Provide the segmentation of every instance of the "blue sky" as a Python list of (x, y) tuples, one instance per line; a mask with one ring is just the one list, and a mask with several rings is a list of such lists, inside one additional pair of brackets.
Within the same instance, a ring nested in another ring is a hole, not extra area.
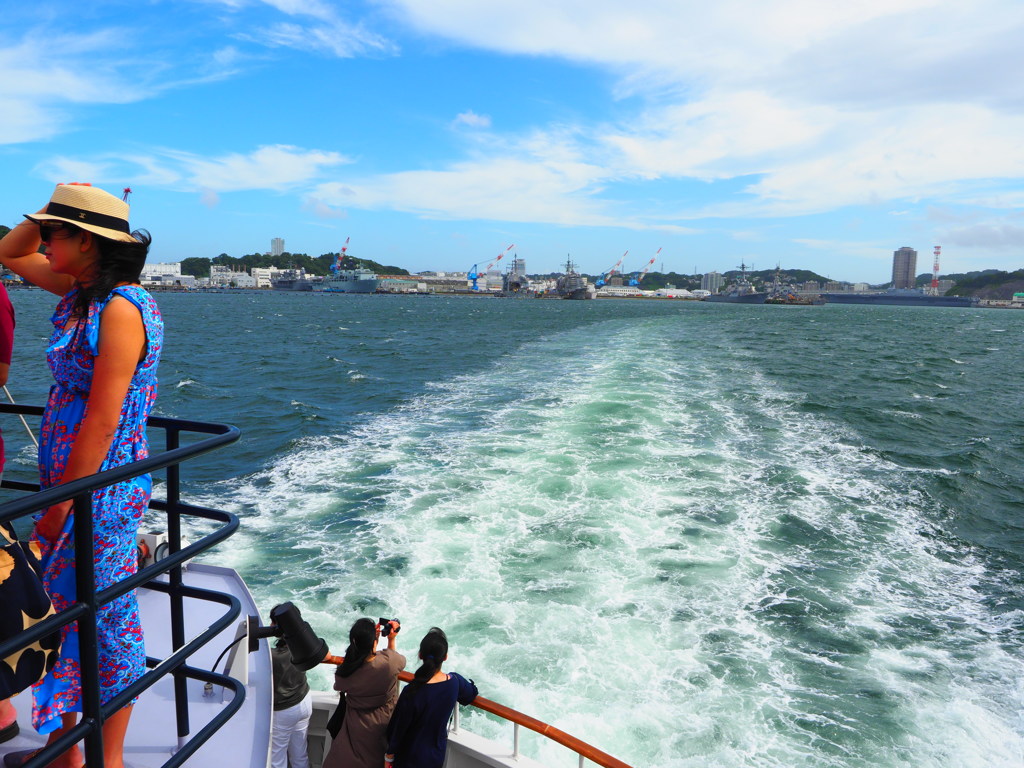
[(893, 250), (906, 244), (919, 250), (918, 272), (930, 271), (932, 246), (942, 245), (942, 272), (1024, 268), (1024, 5), (1017, 0), (716, 0), (361, 0), (43, 1), (4, 4), (0, 41), (0, 165), (0, 222), (11, 225), (43, 204), (58, 181), (89, 181), (114, 192), (132, 187), (132, 224), (154, 233), (153, 261), (269, 250), (271, 237), (284, 237), (288, 250), (316, 255), (337, 250), (348, 236), (351, 254), (415, 270), (463, 270), (490, 262), (511, 243), (532, 272), (555, 270), (568, 254), (589, 273), (609, 269), (626, 250), (625, 271), (638, 270), (661, 248), (656, 268), (684, 272), (733, 269), (741, 260), (758, 268), (809, 268), (836, 279), (888, 282)]

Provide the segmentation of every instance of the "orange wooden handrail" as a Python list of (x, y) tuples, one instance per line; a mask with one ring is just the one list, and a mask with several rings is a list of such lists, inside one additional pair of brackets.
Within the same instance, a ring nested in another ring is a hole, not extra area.
[[(628, 764), (567, 733), (544, 722), (499, 703), (478, 695), (469, 705), (473, 706), (540, 734), (564, 746), (585, 758), (605, 768), (631, 768)], [(413, 680), (413, 674), (403, 670), (398, 676), (400, 680), (407, 683)]]
[[(469, 705), (476, 707), (518, 725), (538, 733), (560, 744), (604, 768), (632, 768), (628, 764), (567, 733), (544, 722), (499, 703), (478, 695)], [(409, 684), (414, 678), (414, 674), (403, 670), (398, 673), (399, 680)], [(328, 655), (321, 663), (341, 665), (343, 657)]]

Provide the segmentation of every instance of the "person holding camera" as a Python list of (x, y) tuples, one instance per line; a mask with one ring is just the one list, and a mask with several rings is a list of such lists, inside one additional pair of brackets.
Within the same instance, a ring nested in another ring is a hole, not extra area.
[[(401, 624), (396, 620), (381, 619), (378, 624), (365, 617), (354, 622), (349, 634), (350, 642), (341, 665), (337, 668), (334, 686), (341, 693), (339, 708), (344, 707), (340, 728), (323, 763), (324, 768), (381, 768), (386, 747), (386, 730), (398, 698), (398, 673), (406, 666), (406, 658), (396, 650), (396, 638)], [(387, 638), (387, 648), (377, 653), (376, 649), (381, 633)]]
[(384, 760), (384, 768), (443, 768), (448, 741), (447, 727), (456, 703), (464, 705), (472, 702), (479, 693), (475, 683), (454, 672), (446, 673), (442, 671), (442, 663), (447, 659), (448, 643), (445, 633), (437, 627), (432, 627), (420, 642), (419, 654), (422, 664), (402, 692), (387, 730), (388, 745)]

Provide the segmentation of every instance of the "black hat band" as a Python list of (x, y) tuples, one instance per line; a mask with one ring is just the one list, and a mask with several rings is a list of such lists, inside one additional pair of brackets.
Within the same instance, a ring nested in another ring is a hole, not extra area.
[(128, 222), (124, 218), (94, 212), (59, 203), (50, 202), (47, 207), (46, 214), (61, 217), (72, 221), (121, 232), (126, 234), (130, 234)]

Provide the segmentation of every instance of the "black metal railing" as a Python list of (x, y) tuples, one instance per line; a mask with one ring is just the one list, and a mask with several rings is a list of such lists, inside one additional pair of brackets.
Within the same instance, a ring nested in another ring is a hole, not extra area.
[[(1, 659), (76, 621), (78, 625), (81, 677), (82, 715), (78, 724), (34, 755), (24, 768), (42, 768), (74, 744), (84, 740), (86, 766), (103, 766), (102, 723), (165, 676), (173, 675), (179, 748), (163, 768), (179, 767), (240, 709), (245, 697), (245, 687), (232, 677), (186, 665), (187, 658), (235, 621), (241, 611), (241, 603), (233, 596), (188, 586), (182, 583), (182, 564), (232, 535), (238, 526), (238, 517), (226, 512), (187, 504), (180, 499), (180, 464), (238, 440), (240, 430), (230, 425), (151, 416), (147, 426), (165, 430), (167, 450), (146, 459), (43, 490), (37, 484), (4, 479), (1, 487), (32, 494), (0, 505), (0, 522), (9, 522), (69, 499), (74, 499), (74, 530), (77, 599), (69, 608), (0, 643)], [(166, 498), (151, 500), (150, 508), (166, 511), (169, 554), (163, 559), (97, 593), (95, 588), (92, 501), (92, 491), (141, 475), (166, 469)], [(103, 705), (100, 696), (96, 620), (97, 608), (142, 585), (169, 594), (172, 654), (164, 659), (146, 658), (149, 671)], [(232, 690), (234, 696), (199, 732), (184, 740), (191, 734), (186, 686), (188, 678), (216, 684)], [(204, 631), (191, 640), (185, 640), (184, 605), (185, 598), (221, 603), (228, 609)], [(181, 522), (184, 515), (222, 524), (195, 542), (181, 548)], [(34, 406), (0, 404), (0, 412), (40, 416), (44, 409)], [(203, 434), (209, 436), (181, 447), (181, 433)], [(167, 573), (166, 582), (155, 578)]]

